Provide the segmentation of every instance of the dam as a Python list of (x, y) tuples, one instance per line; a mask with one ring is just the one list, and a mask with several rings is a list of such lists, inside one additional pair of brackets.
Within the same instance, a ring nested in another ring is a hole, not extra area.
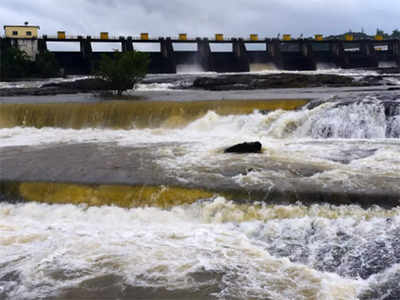
[[(122, 52), (135, 50), (136, 46), (145, 45), (150, 46), (151, 50), (141, 51), (149, 54), (151, 61), (149, 68), (149, 73), (164, 74), (173, 74), (183, 67), (195, 68), (205, 72), (248, 72), (255, 68), (270, 66), (284, 70), (315, 70), (319, 64), (326, 64), (341, 68), (373, 68), (381, 64), (389, 63), (397, 66), (400, 61), (400, 40), (396, 39), (385, 40), (378, 35), (373, 39), (366, 39), (358, 40), (349, 34), (344, 40), (332, 39), (325, 39), (318, 35), (312, 39), (293, 39), (288, 35), (284, 35), (282, 39), (274, 38), (260, 39), (257, 34), (252, 34), (247, 38), (226, 38), (221, 34), (216, 34), (214, 38), (190, 38), (185, 34), (181, 34), (177, 37), (162, 37), (154, 38), (145, 33), (137, 37), (128, 36), (110, 37), (107, 32), (102, 32), (99, 37), (85, 36), (68, 36), (63, 32), (58, 32), (57, 36), (44, 35), (33, 39), (16, 39), (8, 37), (0, 39), (1, 49), (31, 41), (37, 48), (37, 53), (42, 53), (49, 50), (48, 45), (63, 45), (68, 44), (78, 46), (78, 51), (65, 51), (60, 47), (55, 51), (51, 50), (65, 74), (90, 74), (93, 67), (103, 54), (109, 54), (113, 52), (96, 51), (94, 45), (104, 44), (113, 45)], [(214, 47), (222, 47), (220, 51), (213, 51)]]

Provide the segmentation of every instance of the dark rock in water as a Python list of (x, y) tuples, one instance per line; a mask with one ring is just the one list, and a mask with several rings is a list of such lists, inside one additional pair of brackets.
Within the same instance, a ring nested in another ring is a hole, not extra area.
[(372, 85), (370, 81), (366, 82), (356, 82), (353, 78), (345, 76), (321, 74), (316, 75), (294, 74), (282, 73), (280, 74), (275, 74), (259, 75), (253, 74), (227, 75), (215, 77), (201, 77), (194, 80), (192, 88), (211, 90), (217, 91), (224, 90), (249, 90), (258, 89), (281, 88), (300, 88), (323, 87), (364, 86)]
[(391, 67), (389, 68), (379, 68), (374, 71), (378, 72), (380, 74), (399, 74), (400, 72), (400, 68), (398, 67)]
[(382, 76), (370, 75), (368, 76), (364, 76), (358, 83), (362, 86), (368, 86), (381, 85), (384, 78)]
[(249, 143), (245, 142), (245, 143), (235, 145), (229, 148), (225, 149), (224, 153), (259, 153), (261, 152), (262, 144), (259, 142), (253, 142)]
[(395, 91), (400, 90), (400, 87), (391, 87), (386, 90), (390, 91)]
[(53, 83), (45, 84), (40, 87), (34, 88), (8, 88), (0, 89), (0, 97), (11, 96), (24, 96), (29, 95), (42, 96), (62, 94), (68, 94), (87, 93), (104, 91), (113, 90), (107, 82), (101, 79), (97, 78), (90, 78), (88, 79), (84, 79), (73, 81), (67, 82)]
[(273, 110), (260, 110), (259, 112), (263, 115), (267, 115), (271, 113)]
[(99, 78), (87, 78), (89, 79), (84, 79), (73, 81), (68, 82), (52, 83), (43, 85), (42, 88), (56, 88), (65, 89), (85, 91), (100, 91), (109, 90), (110, 88), (109, 83)]

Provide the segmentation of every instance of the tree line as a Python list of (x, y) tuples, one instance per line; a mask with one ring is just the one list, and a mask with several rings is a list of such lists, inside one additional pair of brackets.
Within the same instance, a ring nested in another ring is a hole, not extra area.
[[(365, 33), (363, 29), (359, 32), (355, 32), (350, 29), (348, 31), (342, 34), (336, 35), (331, 35), (326, 37), (326, 39), (345, 39), (345, 35), (352, 34), (355, 39), (374, 39), (375, 35), (370, 35), (366, 33)], [(400, 39), (400, 30), (398, 29), (393, 30), (392, 33), (387, 33), (383, 31), (384, 30), (378, 28), (376, 31), (376, 35), (381, 35), (384, 39)]]
[(382, 30), (381, 29), (377, 29), (377, 35), (381, 35), (386, 39), (400, 39), (400, 30), (398, 29), (393, 30), (391, 34), (386, 33)]
[(59, 71), (59, 66), (55, 57), (51, 52), (46, 51), (37, 55), (35, 61), (31, 60), (25, 52), (15, 47), (7, 47), (1, 51), (0, 62), (1, 63), (0, 70), (1, 80), (5, 81), (10, 80), (17, 80), (17, 79), (34, 77), (41, 78), (53, 77), (58, 75)]

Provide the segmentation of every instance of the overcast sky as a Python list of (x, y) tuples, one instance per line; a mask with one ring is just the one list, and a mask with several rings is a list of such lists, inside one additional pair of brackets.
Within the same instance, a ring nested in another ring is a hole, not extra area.
[(151, 36), (175, 36), (179, 33), (187, 32), (190, 37), (211, 37), (215, 33), (223, 33), (227, 36), (246, 37), (251, 33), (257, 33), (262, 37), (273, 37), (280, 33), (291, 33), (294, 37), (302, 34), (310, 36), (316, 33), (329, 34), (335, 34), (342, 33), (348, 30), (359, 31), (363, 28), (368, 33), (375, 33), (377, 27), (389, 32), (400, 27), (400, 0), (394, 0), (0, 0), (0, 19), (4, 24), (21, 24), (25, 21), (41, 26), (41, 34), (55, 34), (58, 30), (63, 30), (72, 35), (98, 35), (102, 31), (108, 31), (112, 35), (129, 35), (136, 36), (143, 32), (149, 32)]

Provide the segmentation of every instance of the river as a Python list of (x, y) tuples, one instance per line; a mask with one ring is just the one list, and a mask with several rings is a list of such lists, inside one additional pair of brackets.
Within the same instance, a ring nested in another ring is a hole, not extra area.
[[(57, 96), (57, 104), (49, 97), (0, 98), (0, 180), (4, 194), (0, 203), (0, 299), (316, 299), (400, 299), (400, 259), (400, 98), (397, 92), (378, 89), (325, 89), (216, 92), (174, 90), (173, 83), (140, 85), (136, 96), (148, 100), (111, 101), (89, 95)], [(224, 153), (225, 148), (246, 141), (261, 141), (263, 153), (241, 155)], [(323, 70), (355, 77), (366, 74), (360, 71)], [(199, 75), (178, 75), (176, 81), (189, 80)], [(20, 86), (41, 84), (29, 82)]]

